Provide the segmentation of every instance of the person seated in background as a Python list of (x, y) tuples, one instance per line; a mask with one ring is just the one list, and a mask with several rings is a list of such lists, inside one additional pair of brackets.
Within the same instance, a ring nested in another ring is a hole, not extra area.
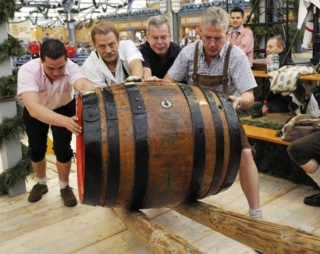
[(113, 23), (103, 21), (93, 27), (91, 33), (91, 37), (96, 51), (92, 51), (89, 57), (85, 61), (81, 67), (86, 77), (98, 87), (104, 87), (122, 83), (127, 78), (130, 76), (135, 76), (141, 78), (143, 77), (143, 68), (142, 63), (143, 59), (142, 55), (135, 45), (133, 41), (129, 40), (120, 40), (118, 31)]
[(67, 53), (67, 57), (70, 58), (74, 57), (77, 53), (77, 51), (74, 46), (70, 45), (70, 43), (68, 42), (66, 42), (66, 46), (65, 46)]
[(35, 41), (32, 42), (31, 41), (28, 47), (32, 58), (32, 59), (39, 58), (40, 56), (40, 45)]
[[(282, 113), (294, 111), (296, 109), (297, 105), (292, 102), (292, 97), (288, 95), (289, 96), (283, 96), (280, 94), (274, 94), (274, 93), (270, 91), (270, 84), (269, 80), (265, 81), (264, 82), (264, 86), (266, 97), (265, 99), (269, 102), (268, 103), (269, 112), (278, 113)], [(293, 60), (291, 58), (290, 53), (288, 56), (285, 62), (283, 62), (286, 54), (285, 46), (285, 42), (282, 37), (278, 36), (274, 36), (276, 37), (271, 37), (268, 41), (266, 47), (266, 53), (269, 54), (276, 52), (279, 54), (279, 66), (280, 68), (284, 66), (285, 65), (290, 65), (294, 64)]]
[(238, 7), (234, 7), (230, 12), (231, 28), (227, 33), (227, 35), (226, 40), (239, 47), (244, 51), (247, 56), (248, 59), (251, 67), (253, 66), (253, 57), (254, 39), (253, 34), (251, 30), (244, 27), (243, 25), (244, 13), (243, 9), (242, 9)]
[[(315, 183), (320, 187), (320, 132), (318, 131), (292, 142), (287, 149), (288, 153), (292, 160), (306, 172), (308, 176), (310, 176)], [(304, 198), (304, 203), (309, 206), (320, 207), (320, 193), (319, 193)]]
[(176, 57), (180, 53), (181, 49), (179, 45), (171, 41), (171, 34), (170, 27), (168, 21), (164, 16), (158, 15), (148, 19), (146, 27), (147, 35), (147, 41), (141, 45), (139, 49), (143, 56), (144, 60), (143, 64), (144, 70), (143, 78), (146, 79), (152, 76), (155, 76), (161, 79), (163, 78), (172, 65)]
[(81, 55), (86, 54), (87, 54), (87, 50), (86, 50), (85, 46), (82, 46), (77, 50), (77, 54), (83, 54)]
[(295, 64), (294, 62), (291, 58), (291, 54), (289, 53), (287, 58), (285, 62), (283, 62), (286, 54), (287, 53), (285, 49), (285, 42), (283, 38), (279, 36), (274, 36), (269, 39), (266, 46), (266, 53), (269, 54), (277, 52), (279, 56), (279, 64), (280, 68), (285, 65), (290, 65)]

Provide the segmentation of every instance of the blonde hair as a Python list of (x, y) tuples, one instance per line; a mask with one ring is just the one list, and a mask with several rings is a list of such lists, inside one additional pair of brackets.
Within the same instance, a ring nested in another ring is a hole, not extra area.
[(110, 22), (103, 21), (94, 26), (91, 32), (91, 38), (94, 44), (95, 44), (95, 35), (98, 34), (107, 34), (111, 32), (113, 32), (115, 35), (117, 39), (118, 42), (119, 40), (119, 33), (117, 29), (114, 24)]

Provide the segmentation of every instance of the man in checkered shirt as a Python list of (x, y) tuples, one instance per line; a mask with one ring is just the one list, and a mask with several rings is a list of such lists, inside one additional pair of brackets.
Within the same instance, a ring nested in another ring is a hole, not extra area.
[[(203, 15), (200, 27), (200, 34), (202, 39), (199, 43), (193, 43), (183, 48), (170, 69), (162, 81), (173, 82), (187, 80), (188, 85), (194, 85), (207, 86), (216, 91), (223, 92), (229, 95), (229, 100), (232, 102), (234, 109), (242, 108), (247, 109), (253, 105), (254, 101), (253, 90), (257, 85), (251, 70), (249, 62), (243, 50), (236, 46), (229, 49), (229, 57), (227, 52), (230, 43), (226, 41), (226, 34), (229, 24), (229, 18), (227, 13), (219, 7), (211, 7), (206, 10)], [(250, 216), (258, 219), (262, 219), (262, 212), (260, 208), (259, 193), (259, 177), (256, 165), (253, 159), (252, 151), (241, 123), (241, 142), (242, 146), (240, 166), (239, 170), (241, 186), (248, 201), (249, 205), (249, 212)], [(212, 81), (216, 76), (220, 77), (224, 76), (227, 77), (224, 87), (221, 83), (213, 83)], [(225, 60), (227, 64), (227, 73), (223, 71)]]

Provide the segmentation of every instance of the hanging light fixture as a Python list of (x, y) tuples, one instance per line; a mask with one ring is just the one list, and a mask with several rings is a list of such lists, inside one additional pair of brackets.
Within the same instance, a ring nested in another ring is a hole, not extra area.
[(163, 14), (167, 11), (167, 7), (166, 0), (161, 0), (160, 3), (160, 10), (161, 14)]
[(172, 0), (171, 2), (171, 6), (172, 10), (174, 13), (178, 13), (180, 10), (180, 0)]

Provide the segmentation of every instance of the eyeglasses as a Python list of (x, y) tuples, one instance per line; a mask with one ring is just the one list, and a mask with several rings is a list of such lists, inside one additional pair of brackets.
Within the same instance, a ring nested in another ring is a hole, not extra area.
[(158, 37), (150, 36), (151, 41), (155, 43), (159, 41), (159, 40), (164, 41), (166, 41), (171, 37), (167, 36), (162, 36)]

